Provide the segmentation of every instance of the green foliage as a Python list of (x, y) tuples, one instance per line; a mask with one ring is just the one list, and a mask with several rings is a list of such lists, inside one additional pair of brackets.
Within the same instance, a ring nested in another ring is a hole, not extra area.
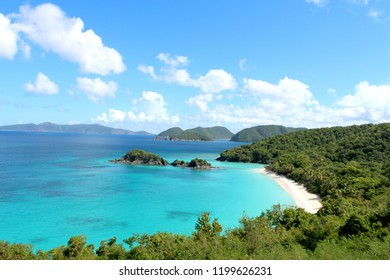
[(200, 141), (210, 141), (220, 139), (229, 139), (232, 137), (233, 133), (228, 130), (227, 128), (219, 126), (211, 127), (206, 128), (200, 127), (189, 129), (183, 131), (181, 128), (177, 127), (171, 128), (160, 133), (155, 139), (176, 140)]
[(205, 160), (197, 158), (196, 158), (194, 159), (193, 159), (189, 162), (188, 167), (198, 169), (207, 169), (211, 168), (211, 164), (209, 163)]
[(8, 243), (10, 242), (0, 241), (0, 260), (24, 260), (28, 259), (32, 260), (37, 259), (33, 252), (33, 246), (31, 245), (17, 244), (16, 243), (12, 244)]
[(305, 128), (291, 128), (278, 125), (260, 125), (262, 126), (258, 126), (244, 129), (232, 136), (231, 141), (244, 142), (256, 142), (264, 139), (270, 137), (286, 134), (292, 132), (303, 130)]
[(214, 126), (216, 127), (207, 127), (209, 128), (198, 127), (196, 128), (185, 130), (189, 132), (194, 132), (211, 139), (213, 140), (222, 139), (228, 139), (230, 140), (233, 135), (233, 133), (226, 128), (224, 127), (218, 126)]
[(169, 163), (163, 158), (155, 154), (141, 150), (137, 149), (133, 149), (135, 150), (130, 151), (124, 156), (120, 159), (112, 161), (117, 162), (131, 164), (136, 164), (157, 165), (168, 165)]
[(208, 239), (211, 238), (218, 237), (222, 231), (222, 226), (218, 223), (218, 219), (214, 219), (212, 223), (210, 223), (210, 214), (209, 212), (205, 212), (199, 217), (197, 222), (195, 226), (196, 231), (193, 234), (193, 235), (197, 241), (198, 240), (204, 238)]
[(172, 127), (174, 128), (170, 128), (160, 133), (159, 133), (157, 137), (174, 137), (182, 133), (184, 131), (179, 127)]
[(187, 130), (173, 137), (171, 137), (171, 140), (180, 140), (197, 141), (211, 141), (213, 140), (209, 137), (193, 131), (189, 131)]

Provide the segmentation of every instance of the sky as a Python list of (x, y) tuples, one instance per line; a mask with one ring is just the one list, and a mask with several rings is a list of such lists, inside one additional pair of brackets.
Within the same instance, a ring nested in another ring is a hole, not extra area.
[(176, 126), (183, 128), (225, 126), (233, 132), (249, 127), (271, 124), (309, 128), (384, 122), (390, 122), (390, 1), (386, 0), (188, 0), (144, 0), (83, 0), (23, 1), (0, 1), (0, 125), (51, 122), (61, 124), (94, 123), (136, 131), (143, 130), (154, 133)]

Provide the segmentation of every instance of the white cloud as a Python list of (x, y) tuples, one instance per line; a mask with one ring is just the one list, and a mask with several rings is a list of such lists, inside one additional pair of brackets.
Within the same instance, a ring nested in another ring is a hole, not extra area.
[[(354, 93), (346, 95), (338, 100), (333, 106), (323, 106), (315, 99), (308, 86), (300, 81), (287, 78), (284, 78), (275, 85), (265, 81), (248, 79), (244, 80), (243, 94), (246, 94), (248, 102), (243, 103), (237, 102), (233, 104), (218, 104), (214, 106), (205, 107), (201, 115), (197, 116), (197, 121), (212, 124), (228, 125), (232, 128), (236, 127), (238, 129), (263, 124), (281, 124), (289, 126), (318, 127), (340, 125), (347, 125), (367, 123), (378, 123), (390, 121), (390, 85), (372, 85), (366, 81), (359, 83), (355, 88)], [(191, 102), (202, 102), (201, 98), (195, 99)]]
[(159, 60), (172, 67), (184, 66), (188, 65), (189, 62), (188, 57), (184, 56), (179, 56), (177, 55), (173, 57), (168, 53), (160, 53), (157, 57)]
[(328, 0), (304, 0), (307, 2), (305, 3), (313, 4), (319, 7), (324, 7), (326, 4), (327, 6)]
[(154, 67), (152, 66), (139, 65), (137, 69), (141, 72), (147, 75), (149, 75), (154, 79), (158, 79), (157, 75), (155, 74)]
[(169, 54), (165, 53), (161, 53), (156, 57), (166, 65), (160, 69), (160, 75), (157, 75), (153, 66), (140, 65), (137, 69), (145, 74), (150, 75), (153, 79), (176, 84), (183, 86), (198, 88), (205, 94), (214, 93), (218, 93), (227, 90), (231, 90), (235, 89), (237, 85), (236, 81), (232, 75), (222, 69), (211, 69), (204, 76), (200, 76), (196, 78), (192, 78), (188, 71), (181, 67), (187, 66), (189, 62), (188, 58), (184, 56), (175, 56), (173, 57)]
[(390, 85), (370, 85), (368, 81), (364, 81), (355, 86), (355, 93), (347, 95), (340, 99), (335, 105), (341, 106), (342, 108), (353, 115), (348, 117), (359, 120), (363, 120), (369, 122), (384, 122), (390, 120)]
[(31, 47), (22, 40), (20, 42), (20, 48), (23, 54), (24, 58), (29, 59), (30, 59), (31, 55)]
[(28, 92), (37, 95), (50, 95), (57, 94), (60, 88), (45, 75), (42, 73), (38, 73), (38, 74), (34, 83), (27, 83), (24, 85), (24, 89)]
[(13, 59), (16, 54), (18, 51), (18, 44), (17, 46), (18, 39), (18, 35), (16, 31), (14, 29), (11, 23), (9, 18), (5, 17), (4, 15), (0, 13), (0, 57), (4, 57), (8, 59)]
[(166, 104), (162, 95), (156, 92), (150, 91), (143, 91), (141, 98), (133, 100), (134, 107), (132, 111), (128, 112), (128, 115), (131, 120), (137, 122), (155, 122), (159, 123), (164, 122), (177, 123), (180, 117), (176, 116), (170, 116), (167, 111)]
[(84, 77), (82, 78), (78, 77), (80, 78), (77, 78), (77, 88), (82, 92), (91, 100), (94, 102), (97, 102), (107, 97), (115, 97), (116, 89), (117, 91), (117, 85), (116, 83), (112, 81), (106, 82), (103, 81), (99, 78), (92, 79)]
[(112, 109), (112, 107), (109, 111), (108, 116), (105, 112), (95, 118), (94, 121), (102, 122), (106, 123), (115, 122), (122, 122), (126, 120), (126, 116), (127, 116), (126, 112), (121, 112), (123, 111)]
[(232, 75), (221, 69), (212, 69), (204, 76), (202, 76), (195, 80), (193, 80), (193, 86), (200, 88), (203, 93), (217, 93), (221, 92), (225, 90), (234, 90), (237, 85), (236, 81)]
[(243, 92), (256, 97), (259, 97), (262, 104), (266, 107), (276, 108), (280, 108), (280, 110), (284, 110), (291, 107), (317, 105), (316, 101), (313, 98), (313, 96), (309, 89), (307, 85), (297, 80), (291, 79), (287, 77), (279, 81), (279, 83), (275, 85), (262, 80), (244, 79), (244, 83)]
[(213, 102), (213, 95), (211, 94), (199, 94), (201, 95), (194, 96), (189, 98), (187, 102), (190, 105), (194, 105), (198, 107), (202, 112), (206, 112), (208, 109), (208, 105), (212, 100)]
[[(84, 31), (84, 22), (79, 18), (69, 18), (58, 6), (49, 3), (39, 5), (33, 8), (27, 5), (20, 7), (20, 13), (14, 16), (16, 22), (12, 25), (21, 33), (22, 33), (30, 40), (50, 52), (56, 53), (64, 59), (73, 62), (78, 63), (83, 72), (104, 75), (123, 72), (126, 68), (118, 51), (104, 45), (101, 38), (91, 29)], [(12, 37), (6, 41), (15, 42), (14, 34), (10, 33), (8, 27), (8, 37)], [(0, 20), (0, 25), (7, 27), (7, 23), (2, 16)], [(9, 46), (9, 56), (14, 55), (14, 46)]]
[(156, 92), (150, 91), (142, 91), (142, 97), (133, 100), (132, 104), (133, 106), (132, 110), (128, 112), (110, 108), (108, 114), (104, 112), (92, 120), (95, 121), (109, 123), (127, 122), (136, 123), (168, 124), (173, 125), (180, 121), (179, 115), (169, 115), (166, 106), (166, 104), (162, 95)]

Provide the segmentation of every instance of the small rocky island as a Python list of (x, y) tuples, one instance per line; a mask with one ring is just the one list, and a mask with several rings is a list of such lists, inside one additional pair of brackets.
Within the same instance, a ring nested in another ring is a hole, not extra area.
[(182, 160), (176, 160), (170, 164), (163, 158), (155, 154), (144, 151), (139, 149), (135, 149), (130, 151), (122, 157), (118, 159), (110, 160), (110, 162), (115, 163), (133, 165), (149, 165), (160, 166), (171, 165), (177, 167), (186, 167), (194, 169), (212, 169), (212, 165), (205, 160), (197, 158), (194, 159), (189, 162), (186, 162)]
[(135, 150), (130, 151), (125, 155), (122, 157), (118, 159), (110, 160), (110, 162), (117, 163), (133, 165), (169, 165), (168, 161), (167, 161), (163, 158), (155, 154), (147, 152), (142, 150), (137, 149), (133, 149)]
[(195, 169), (211, 169), (212, 167), (210, 163), (209, 163), (205, 160), (197, 158), (194, 159), (193, 158), (190, 162), (186, 162), (182, 160), (176, 160), (170, 164), (173, 166), (178, 167), (187, 167)]

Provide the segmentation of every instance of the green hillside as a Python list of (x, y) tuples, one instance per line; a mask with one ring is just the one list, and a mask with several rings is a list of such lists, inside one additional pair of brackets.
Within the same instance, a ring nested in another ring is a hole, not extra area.
[(286, 127), (279, 125), (260, 125), (262, 126), (258, 126), (244, 129), (232, 136), (231, 141), (242, 142), (254, 142), (262, 140), (269, 137), (286, 134), (290, 132), (293, 132), (302, 130), (305, 128), (296, 128)]
[(179, 127), (172, 127), (174, 128), (170, 128), (158, 134), (157, 137), (174, 137), (182, 133), (184, 131)]
[(172, 140), (191, 141), (210, 141), (214, 140), (204, 135), (191, 131), (186, 130), (186, 131), (183, 132), (173, 137), (172, 136)]
[(220, 139), (230, 139), (232, 136), (234, 134), (224, 127), (217, 126), (211, 127), (206, 128), (200, 127), (189, 129), (183, 131), (180, 127), (174, 127), (164, 131), (159, 134), (155, 139), (158, 140), (179, 140), (186, 141), (184, 140), (193, 141), (210, 141)]
[(205, 136), (214, 140), (223, 139), (231, 139), (231, 138), (233, 135), (233, 133), (226, 128), (224, 127), (218, 126), (214, 126), (216, 127), (209, 127), (205, 128), (201, 127), (198, 127), (191, 129), (186, 130), (186, 131), (195, 132), (201, 135)]

